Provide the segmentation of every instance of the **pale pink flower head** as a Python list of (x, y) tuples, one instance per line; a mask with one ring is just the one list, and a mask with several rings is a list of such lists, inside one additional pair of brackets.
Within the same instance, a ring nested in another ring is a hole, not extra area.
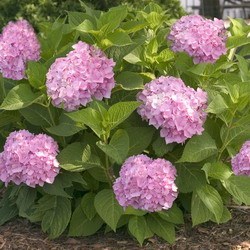
[(168, 209), (172, 207), (174, 201), (178, 196), (177, 187), (175, 184), (176, 174), (176, 170), (170, 162), (164, 159), (152, 159), (145, 155), (136, 155), (128, 158), (121, 167), (120, 173), (120, 177), (116, 179), (115, 183), (113, 185), (113, 189), (117, 200), (121, 206), (125, 207), (131, 206), (137, 209), (145, 210), (151, 212), (159, 211), (163, 209)]
[(142, 119), (146, 120), (157, 129), (160, 128), (160, 134), (165, 140), (167, 144), (173, 142), (184, 143), (186, 139), (190, 138), (194, 135), (200, 135), (203, 131), (203, 126), (206, 116), (205, 110), (207, 106), (207, 94), (199, 88), (195, 91), (193, 88), (186, 86), (181, 79), (173, 77), (165, 77), (161, 77), (153, 80), (145, 85), (144, 90), (138, 93), (137, 98), (138, 101), (142, 102), (138, 109), (138, 113), (141, 115)]
[(42, 186), (46, 183), (53, 183), (56, 176), (60, 171), (59, 164), (56, 158), (58, 151), (58, 146), (54, 139), (47, 135), (43, 134), (35, 135), (26, 130), (21, 130), (10, 133), (8, 137), (4, 146), (4, 151), (0, 155), (0, 179), (7, 186), (9, 182), (13, 182), (18, 185), (24, 183), (30, 187), (34, 187), (37, 185)]
[(245, 142), (240, 150), (240, 152), (233, 157), (231, 161), (232, 168), (235, 175), (243, 175), (250, 176), (250, 140)]
[(10, 22), (4, 27), (1, 35), (0, 36), (0, 72), (2, 73), (3, 77), (15, 80), (20, 80), (25, 78), (25, 73), (26, 65), (28, 61), (38, 61), (40, 58), (40, 45), (34, 30), (32, 26), (25, 20), (21, 20), (14, 22)]
[(205, 62), (210, 63), (214, 63), (221, 55), (226, 54), (226, 38), (227, 40), (226, 31), (223, 21), (218, 19), (210, 20), (203, 17), (199, 15), (190, 15), (188, 16), (184, 16), (177, 21), (172, 27), (168, 38), (172, 43), (172, 50), (176, 52), (185, 52), (192, 57), (195, 64)]
[(66, 57), (56, 59), (56, 60), (51, 66), (47, 74), (47, 79), (46, 83), (48, 96), (51, 97), (54, 106), (63, 108), (68, 111), (76, 110), (81, 106), (85, 106), (94, 99), (101, 100), (104, 98), (110, 98), (111, 91), (115, 85), (113, 68), (115, 64), (112, 59), (108, 59), (100, 49), (81, 41), (73, 46), (74, 50), (68, 53)]

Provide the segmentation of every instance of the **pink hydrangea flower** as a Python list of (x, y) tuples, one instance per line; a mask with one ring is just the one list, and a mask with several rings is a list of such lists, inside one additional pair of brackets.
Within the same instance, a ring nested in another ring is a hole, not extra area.
[(190, 55), (193, 59), (194, 63), (198, 64), (203, 62), (214, 63), (221, 55), (226, 54), (226, 30), (224, 26), (224, 22), (218, 19), (210, 20), (198, 15), (190, 15), (188, 16), (184, 16), (177, 21), (172, 27), (168, 38), (172, 43), (172, 50), (176, 52), (185, 52)]
[(206, 114), (204, 111), (207, 106), (207, 94), (199, 88), (196, 91), (190, 87), (187, 87), (181, 79), (173, 77), (161, 77), (146, 84), (144, 90), (138, 93), (137, 100), (142, 102), (142, 105), (138, 107), (138, 112), (144, 120), (149, 121), (149, 124), (161, 129), (160, 132), (161, 137), (164, 137), (167, 144), (173, 142), (182, 143), (187, 139), (197, 134), (200, 135), (203, 131), (203, 124), (206, 118)]
[(47, 88), (47, 94), (51, 97), (53, 105), (57, 107), (61, 107), (68, 111), (77, 110), (80, 106), (84, 106), (94, 99), (100, 100), (104, 98), (110, 98), (111, 91), (115, 85), (113, 68), (115, 64), (112, 59), (108, 59), (100, 49), (80, 41), (73, 46), (74, 50), (68, 53), (66, 57), (57, 59), (51, 66), (47, 74), (47, 80), (46, 84)]
[(170, 162), (164, 159), (156, 159), (154, 160), (145, 155), (136, 155), (128, 158), (121, 167), (120, 173), (120, 177), (116, 179), (115, 183), (113, 185), (113, 190), (120, 205), (124, 207), (131, 206), (135, 208), (153, 212), (171, 208), (174, 201), (177, 197), (177, 187), (174, 182), (176, 177), (176, 170)]
[(0, 71), (5, 78), (9, 78), (15, 80), (22, 80), (25, 76), (26, 63), (29, 61), (38, 61), (40, 58), (40, 45), (33, 28), (26, 20), (20, 20), (16, 22), (10, 22), (4, 27), (1, 35), (0, 36)]
[(240, 150), (240, 152), (232, 158), (231, 163), (233, 171), (235, 175), (245, 175), (250, 176), (250, 140), (245, 142)]
[(35, 135), (26, 130), (19, 130), (11, 133), (8, 137), (4, 146), (4, 151), (0, 155), (0, 180), (7, 185), (11, 181), (18, 185), (24, 183), (30, 187), (34, 187), (37, 185), (42, 186), (46, 183), (53, 183), (56, 176), (60, 171), (59, 164), (56, 158), (58, 151), (58, 146), (54, 139), (49, 136), (42, 134)]

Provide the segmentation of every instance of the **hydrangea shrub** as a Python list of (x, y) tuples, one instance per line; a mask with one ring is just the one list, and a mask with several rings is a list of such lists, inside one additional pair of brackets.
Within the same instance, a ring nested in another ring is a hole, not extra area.
[(20, 80), (25, 78), (25, 73), (26, 65), (28, 61), (38, 61), (40, 58), (40, 44), (33, 28), (26, 20), (21, 20), (14, 22), (10, 22), (4, 27), (0, 36), (0, 72), (2, 73), (3, 77), (15, 80)]
[[(21, 27), (30, 27), (25, 20), (12, 23), (3, 29), (0, 41), (1, 57), (0, 100), (0, 177), (3, 196), (0, 203), (0, 225), (17, 215), (34, 222), (41, 222), (42, 230), (54, 239), (66, 231), (69, 236), (88, 236), (100, 230), (107, 232), (122, 227), (126, 228), (141, 244), (155, 234), (173, 244), (176, 225), (184, 223), (184, 214), (191, 214), (192, 226), (209, 221), (222, 224), (232, 218), (227, 206), (232, 203), (250, 205), (249, 159), (250, 121), (249, 107), (250, 103), (249, 48), (249, 28), (243, 20), (232, 20), (227, 30), (221, 20), (208, 20), (199, 16), (187, 16), (177, 20), (170, 20), (163, 9), (158, 5), (151, 3), (141, 10), (128, 10), (126, 6), (117, 6), (104, 13), (87, 7), (84, 12), (68, 12), (68, 18), (41, 26), (38, 41), (31, 27), (27, 32)], [(13, 42), (6, 32), (13, 24), (20, 39)], [(29, 38), (34, 42), (28, 43)]]

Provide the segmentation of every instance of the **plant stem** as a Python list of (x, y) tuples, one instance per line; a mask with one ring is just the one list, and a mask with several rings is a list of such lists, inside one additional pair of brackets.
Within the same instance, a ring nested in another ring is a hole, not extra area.
[(236, 48), (234, 48), (230, 50), (228, 57), (229, 61), (233, 61), (234, 56), (236, 51)]
[[(226, 135), (225, 140), (224, 142), (226, 142), (229, 135), (229, 132), (231, 128), (233, 123), (233, 119), (236, 112), (237, 108), (232, 112), (232, 118), (230, 122), (227, 127), (228, 128), (227, 131)], [(219, 153), (217, 159), (217, 161), (220, 161), (221, 159), (221, 157), (228, 144), (229, 143), (224, 143), (221, 148), (220, 147)]]

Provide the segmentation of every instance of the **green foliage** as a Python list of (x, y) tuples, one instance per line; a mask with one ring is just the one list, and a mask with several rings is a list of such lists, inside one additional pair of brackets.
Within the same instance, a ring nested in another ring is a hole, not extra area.
[(94, 203), (95, 208), (97, 212), (104, 221), (115, 231), (116, 231), (116, 227), (119, 220), (123, 213), (123, 210), (121, 206), (120, 206), (115, 198), (113, 191), (109, 189), (104, 189), (98, 193), (95, 198)]
[[(242, 20), (232, 20), (229, 29), (231, 35), (227, 42), (228, 52), (213, 64), (195, 64), (186, 53), (172, 53), (166, 38), (173, 20), (183, 14), (181, 9), (175, 0), (165, 2), (159, 0), (160, 5), (148, 0), (142, 1), (87, 1), (98, 8), (105, 9), (112, 8), (107, 12), (95, 10), (82, 2), (72, 1), (67, 13), (62, 8), (70, 3), (66, 1), (24, 1), (17, 7), (15, 0), (5, 1), (0, 2), (0, 12), (5, 23), (9, 20), (1, 10), (4, 6), (13, 6), (13, 13), (8, 17), (21, 16), (27, 18), (32, 17), (39, 28), (42, 51), (41, 61), (28, 63), (26, 72), (27, 78), (20, 81), (13, 81), (0, 77), (0, 143), (1, 149), (9, 132), (20, 129), (26, 129), (36, 133), (47, 133), (59, 143), (58, 159), (61, 169), (53, 184), (46, 184), (42, 187), (32, 188), (26, 186), (9, 184), (0, 202), (0, 225), (17, 216), (24, 217), (33, 222), (40, 222), (43, 230), (53, 239), (68, 230), (68, 236), (86, 236), (94, 234), (102, 228), (107, 232), (125, 226), (131, 235), (142, 245), (147, 238), (157, 235), (172, 244), (175, 239), (175, 225), (184, 223), (183, 214), (190, 212), (193, 226), (209, 221), (224, 223), (232, 218), (227, 206), (232, 197), (239, 203), (250, 205), (249, 176), (235, 176), (230, 165), (230, 160), (239, 150), (244, 142), (250, 138), (249, 115), (250, 96), (249, 61), (249, 27)], [(111, 94), (111, 98), (99, 101), (95, 100), (75, 111), (67, 112), (60, 108), (54, 108), (46, 93), (46, 74), (50, 66), (57, 58), (65, 56), (78, 39), (103, 49), (105, 54), (116, 62), (114, 70), (116, 85)], [(208, 95), (207, 117), (203, 133), (192, 137), (182, 144), (173, 143), (169, 144), (161, 137), (158, 130), (141, 119), (136, 110), (141, 104), (136, 100), (136, 96), (146, 83), (162, 75), (180, 76), (189, 87), (204, 89)], [(171, 208), (152, 213), (131, 207), (123, 208), (117, 202), (112, 187), (122, 165), (128, 157), (145, 153), (154, 159), (160, 157), (170, 161), (176, 168), (177, 172), (176, 184), (180, 195)], [(53, 23), (44, 22), (38, 25), (39, 21), (55, 19), (55, 15), (63, 15)], [(44, 16), (45, 5), (49, 12)], [(141, 7), (146, 1), (149, 5)]]

